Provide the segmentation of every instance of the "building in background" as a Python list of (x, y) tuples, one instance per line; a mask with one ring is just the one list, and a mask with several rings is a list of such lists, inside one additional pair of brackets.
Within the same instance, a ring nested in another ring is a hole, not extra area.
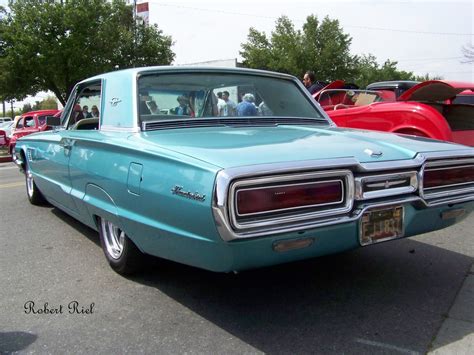
[(147, 2), (144, 2), (140, 3), (136, 3), (136, 17), (137, 23), (148, 25), (149, 25), (149, 3)]

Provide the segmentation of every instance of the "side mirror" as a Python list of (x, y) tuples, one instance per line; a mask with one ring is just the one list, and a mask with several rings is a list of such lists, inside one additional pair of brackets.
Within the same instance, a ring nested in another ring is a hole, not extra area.
[(48, 116), (46, 118), (46, 125), (49, 126), (60, 126), (61, 124), (61, 122), (60, 117)]

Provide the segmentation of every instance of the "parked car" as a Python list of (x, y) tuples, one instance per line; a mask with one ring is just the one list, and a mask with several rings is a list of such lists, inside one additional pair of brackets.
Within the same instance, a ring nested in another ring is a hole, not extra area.
[[(474, 105), (455, 102), (456, 97), (461, 93), (474, 88), (474, 84), (433, 80), (420, 83), (403, 92), (397, 99), (385, 96), (388, 92), (384, 89), (378, 90), (350, 90), (336, 89), (324, 90), (318, 94), (317, 99), (334, 122), (339, 126), (392, 132), (413, 135), (454, 142), (467, 145), (474, 146)], [(331, 105), (325, 104), (331, 99)]]
[(7, 121), (0, 123), (0, 147), (8, 146), (10, 138), (11, 133), (11, 129), (13, 125), (13, 121), (9, 120), (11, 121)]
[(12, 121), (12, 118), (8, 117), (0, 117), (0, 123), (11, 121)]
[(13, 128), (11, 136), (9, 140), (9, 152), (11, 153), (15, 146), (17, 139), (24, 136), (34, 133), (43, 131), (49, 129), (46, 123), (46, 117), (57, 114), (60, 110), (39, 110), (37, 111), (31, 111), (27, 113), (22, 114), (17, 120), (15, 119)]
[[(60, 119), (47, 118), (48, 124), (60, 126), (56, 129), (22, 137), (15, 147), (16, 163), (25, 172), (27, 197), (32, 204), (49, 202), (98, 232), (106, 259), (118, 273), (129, 273), (139, 269), (144, 253), (213, 271), (225, 272), (243, 270), (315, 257), (437, 230), (459, 222), (474, 210), (474, 149), (460, 145), (415, 137), (335, 127), (297, 79), (288, 75), (263, 71), (232, 68), (149, 67), (131, 69), (99, 75), (81, 82), (74, 88)], [(236, 112), (252, 112), (249, 116), (218, 117), (216, 93), (226, 90), (235, 103), (243, 92), (247, 102), (238, 104)], [(81, 118), (75, 107), (96, 100), (101, 118)], [(150, 110), (152, 100), (159, 109), (154, 114)]]
[(399, 96), (412, 87), (420, 83), (419, 81), (397, 80), (399, 81), (389, 81), (377, 82), (369, 84), (366, 89), (371, 90), (379, 91), (380, 95), (384, 97), (386, 101), (390, 100), (391, 101), (395, 101)]

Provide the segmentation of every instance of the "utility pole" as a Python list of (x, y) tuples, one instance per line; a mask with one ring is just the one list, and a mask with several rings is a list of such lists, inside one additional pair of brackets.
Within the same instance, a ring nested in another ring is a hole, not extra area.
[(11, 105), (11, 117), (13, 121), (15, 115), (14, 114), (13, 100), (10, 101)]
[(6, 109), (5, 102), (3, 99), (3, 117), (7, 116), (6, 115)]
[(137, 12), (137, 0), (134, 0), (133, 3), (133, 51), (132, 49), (133, 55), (133, 67), (137, 66), (136, 65), (136, 52), (137, 32), (137, 26), (136, 22)]

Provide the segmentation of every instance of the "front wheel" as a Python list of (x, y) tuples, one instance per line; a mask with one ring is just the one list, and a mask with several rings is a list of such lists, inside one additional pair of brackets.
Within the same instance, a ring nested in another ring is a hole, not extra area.
[(101, 244), (106, 258), (110, 265), (117, 273), (125, 275), (134, 273), (142, 267), (144, 256), (135, 245), (121, 229), (111, 222), (99, 217), (99, 231)]
[(30, 168), (28, 163), (27, 163), (25, 159), (25, 174), (26, 186), (27, 196), (30, 203), (34, 205), (43, 205), (47, 203), (46, 199), (44, 197), (36, 185)]

